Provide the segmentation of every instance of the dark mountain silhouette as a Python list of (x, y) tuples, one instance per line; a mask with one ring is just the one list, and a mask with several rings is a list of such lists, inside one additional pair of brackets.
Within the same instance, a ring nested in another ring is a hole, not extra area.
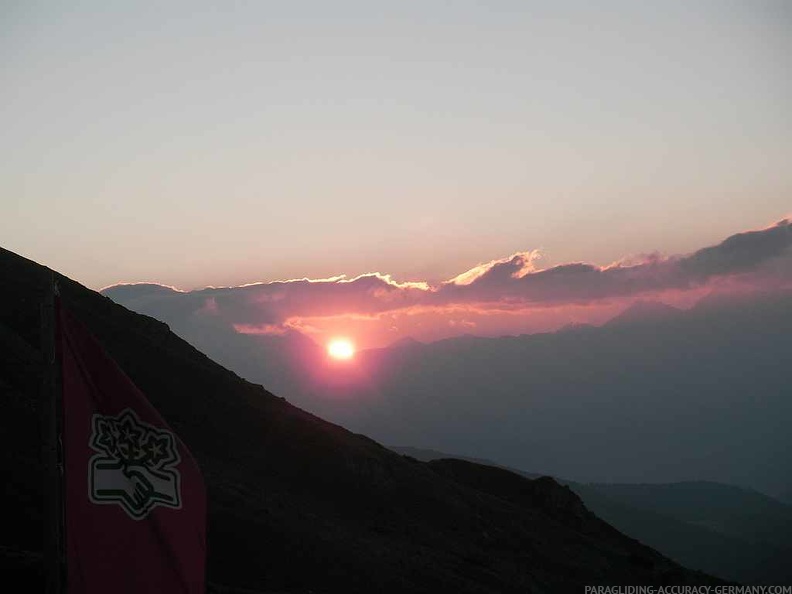
[(732, 484), (776, 495), (792, 487), (792, 436), (787, 426), (792, 414), (792, 293), (780, 292), (706, 301), (687, 311), (663, 310), (663, 315), (621, 320), (603, 327), (515, 337), (449, 339), (415, 348), (362, 352), (360, 366), (369, 370), (371, 382), (356, 387), (358, 407), (340, 407), (313, 388), (285, 396), (318, 414), (387, 443), (402, 443), (490, 459), (502, 464), (584, 482), (673, 482), (703, 480)]
[(651, 324), (672, 318), (681, 311), (662, 302), (642, 300), (638, 300), (631, 305), (619, 314), (607, 322), (606, 326), (614, 326), (638, 324)]
[(758, 492), (729, 485), (700, 481), (668, 484), (593, 484), (592, 486), (609, 497), (642, 509), (648, 509), (707, 527), (722, 533), (782, 544), (792, 542), (792, 507)]
[(415, 347), (425, 343), (423, 343), (413, 338), (408, 336), (409, 337), (404, 337), (395, 341), (387, 347), (391, 349)]
[[(58, 276), (64, 301), (82, 319), (190, 448), (203, 470), (209, 492), (209, 577), (213, 591), (346, 592), (578, 592), (584, 584), (709, 584), (717, 580), (685, 569), (621, 533), (589, 512), (572, 492), (548, 477), (532, 481), (518, 475), (474, 464), (424, 463), (396, 454), (364, 436), (350, 432), (299, 409), (215, 363), (173, 333), (161, 322), (132, 312), (66, 278)], [(36, 591), (40, 578), (37, 563), (41, 542), (42, 483), (38, 476), (39, 443), (35, 404), (39, 386), (39, 305), (48, 274), (45, 268), (6, 251), (0, 251), (0, 276), (3, 280), (0, 326), (1, 367), (0, 462), (4, 480), (1, 505), (0, 562), (5, 579), (20, 578), (27, 591)]]
[(557, 332), (583, 332), (596, 327), (592, 324), (584, 323), (572, 322), (567, 324), (566, 324), (557, 330)]
[[(567, 486), (580, 497), (586, 507), (618, 529), (688, 567), (695, 567), (712, 574), (746, 584), (788, 584), (792, 578), (792, 570), (788, 561), (792, 556), (792, 507), (760, 493), (724, 484), (705, 482), (690, 482), (663, 484), (584, 484), (555, 477), (558, 482)], [(433, 450), (393, 446), (393, 450), (423, 461), (432, 461), (453, 458), (450, 454)], [(505, 469), (529, 478), (539, 478), (537, 474), (515, 469)], [(498, 466), (490, 460), (463, 458), (468, 461), (486, 465)]]
[[(390, 449), (403, 455), (408, 456), (420, 461), (427, 462), (443, 459), (456, 459), (486, 466), (492, 466), (501, 468), (521, 475), (527, 478), (532, 479), (540, 478), (542, 475), (502, 466), (493, 461), (485, 459), (453, 455), (435, 450), (405, 446), (388, 446)], [(555, 477), (560, 482), (566, 482), (559, 479)]]
[[(787, 561), (792, 557), (792, 507), (756, 491), (710, 482), (693, 481), (671, 484), (595, 484), (589, 486), (609, 498), (637, 509), (650, 511), (701, 528), (741, 544), (717, 560), (721, 563), (730, 562), (715, 572), (719, 575), (751, 583), (789, 584), (792, 579), (792, 569)], [(682, 562), (681, 558), (665, 547), (660, 545), (659, 549)], [(694, 566), (713, 571), (713, 563), (698, 563)], [(657, 540), (640, 538), (645, 542), (652, 542), (652, 546), (658, 547)], [(636, 531), (629, 531), (630, 535), (641, 538)]]

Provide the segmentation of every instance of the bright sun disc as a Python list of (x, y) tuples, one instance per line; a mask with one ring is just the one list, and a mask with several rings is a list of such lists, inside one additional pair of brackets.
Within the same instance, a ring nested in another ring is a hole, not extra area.
[(354, 346), (350, 340), (342, 338), (338, 338), (330, 341), (327, 347), (328, 354), (331, 358), (339, 360), (350, 360), (354, 355)]

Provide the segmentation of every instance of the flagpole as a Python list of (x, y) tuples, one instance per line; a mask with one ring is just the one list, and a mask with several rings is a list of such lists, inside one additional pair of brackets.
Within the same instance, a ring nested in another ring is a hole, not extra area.
[(39, 405), (39, 413), (42, 444), (43, 492), (44, 497), (43, 524), (43, 545), (42, 550), (47, 594), (60, 594), (63, 588), (62, 541), (62, 480), (58, 447), (59, 365), (57, 360), (55, 342), (56, 324), (55, 297), (58, 293), (54, 272), (49, 270), (41, 310), (41, 349), (43, 360), (43, 379)]

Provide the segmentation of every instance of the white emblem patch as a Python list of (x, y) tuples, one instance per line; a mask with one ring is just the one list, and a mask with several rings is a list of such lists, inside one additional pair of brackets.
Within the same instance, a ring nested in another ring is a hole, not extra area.
[(92, 419), (93, 429), (89, 444), (96, 453), (90, 460), (88, 479), (90, 500), (97, 504), (119, 504), (131, 518), (138, 520), (145, 518), (156, 505), (181, 509), (180, 474), (176, 467), (181, 462), (173, 432), (152, 426), (141, 421), (132, 409), (126, 409), (117, 416), (95, 414)]

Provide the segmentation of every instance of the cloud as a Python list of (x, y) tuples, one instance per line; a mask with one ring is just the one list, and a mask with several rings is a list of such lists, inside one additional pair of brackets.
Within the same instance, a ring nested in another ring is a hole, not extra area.
[[(572, 263), (541, 270), (531, 270), (534, 259), (522, 254), (476, 267), (472, 280), (464, 273), (440, 287), (437, 297), (440, 302), (478, 301), (483, 302), (514, 301), (525, 304), (548, 304), (581, 303), (658, 291), (691, 289), (706, 284), (716, 278), (730, 277), (767, 272), (767, 264), (777, 264), (776, 260), (792, 258), (792, 224), (786, 219), (766, 229), (733, 235), (717, 245), (701, 249), (687, 256), (665, 258), (657, 254), (643, 257), (636, 264), (624, 261), (603, 267), (582, 263)], [(462, 276), (467, 282), (462, 283), (454, 282)], [(784, 268), (776, 266), (777, 273)]]
[(467, 286), (477, 282), (485, 282), (493, 276), (497, 277), (505, 274), (512, 278), (521, 278), (535, 270), (534, 262), (540, 258), (539, 250), (534, 250), (527, 252), (518, 252), (507, 258), (493, 261), (479, 265), (444, 283), (459, 286)]
[(535, 267), (540, 255), (538, 251), (526, 251), (476, 266), (435, 287), (420, 281), (398, 282), (388, 275), (376, 272), (351, 278), (340, 276), (324, 279), (299, 279), (256, 283), (235, 287), (213, 287), (187, 292), (154, 284), (117, 285), (103, 290), (104, 294), (127, 306), (172, 323), (214, 323), (221, 322), (240, 331), (274, 334), (297, 327), (300, 320), (311, 320), (311, 328), (318, 330), (317, 320), (335, 321), (342, 319), (392, 325), (386, 314), (397, 312), (402, 316), (415, 312), (446, 315), (441, 324), (447, 328), (450, 320), (458, 320), (459, 310), (528, 312), (541, 308), (596, 305), (633, 296), (688, 291), (739, 283), (774, 287), (792, 285), (792, 223), (786, 218), (768, 228), (736, 234), (717, 244), (686, 255), (669, 257), (653, 254), (601, 267), (585, 263), (570, 263), (543, 269)]
[(679, 270), (688, 278), (699, 281), (706, 280), (713, 276), (755, 271), (759, 266), (777, 257), (785, 254), (789, 257), (792, 244), (792, 222), (787, 218), (766, 229), (738, 234), (730, 237), (718, 245), (702, 249), (679, 261)]

